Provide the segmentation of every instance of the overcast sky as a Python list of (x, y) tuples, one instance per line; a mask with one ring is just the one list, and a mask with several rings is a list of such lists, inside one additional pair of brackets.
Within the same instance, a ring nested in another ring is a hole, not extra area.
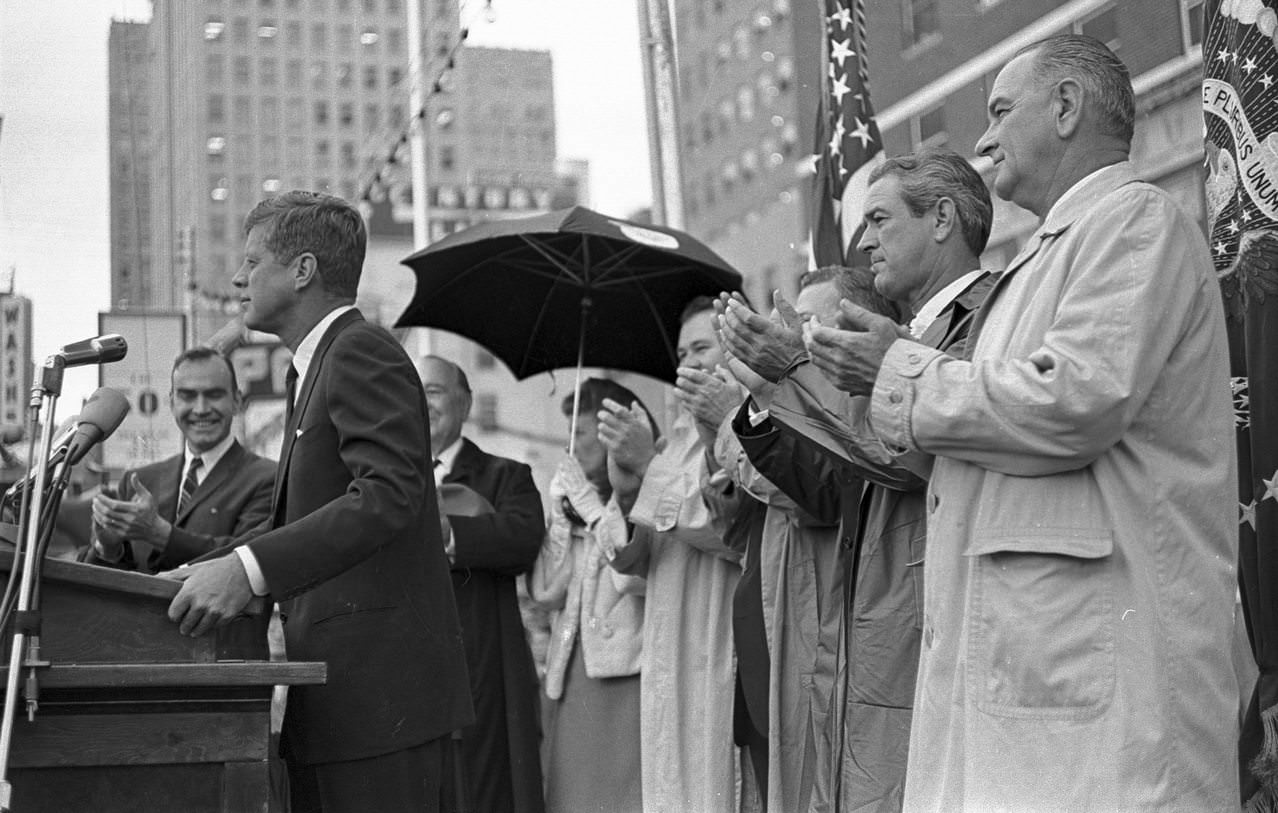
[[(0, 207), (0, 269), (16, 268), (16, 292), (34, 300), (33, 357), (38, 363), (62, 345), (97, 333), (97, 314), (109, 304), (107, 116), (107, 41), (110, 19), (148, 20), (151, 5), (143, 0), (0, 0)], [(594, 207), (621, 217), (651, 201), (636, 12), (635, 0), (493, 0), (491, 23), (480, 0), (469, 0), (462, 6), (462, 19), (470, 24), (469, 44), (548, 49), (554, 57), (559, 155), (590, 160)], [(73, 413), (97, 384), (96, 367), (68, 370), (59, 417)]]

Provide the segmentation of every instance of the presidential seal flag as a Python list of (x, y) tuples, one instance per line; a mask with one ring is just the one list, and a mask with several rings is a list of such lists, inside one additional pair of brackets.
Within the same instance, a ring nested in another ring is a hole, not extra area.
[(1278, 0), (1209, 0), (1204, 6), (1205, 21), (1203, 99), (1206, 137), (1206, 198), (1211, 249), (1222, 290), (1229, 334), (1239, 460), (1239, 580), (1249, 639), (1260, 673), (1243, 726), (1240, 744), (1242, 798), (1248, 810), (1278, 810), (1278, 418), (1278, 82)]
[(812, 259), (815, 267), (845, 263), (861, 221), (861, 201), (868, 186), (867, 179), (874, 166), (882, 160), (882, 144), (870, 99), (865, 45), (866, 37), (864, 0), (823, 0), (825, 36), (825, 71), (815, 133), (814, 165), (815, 175), (811, 224)]

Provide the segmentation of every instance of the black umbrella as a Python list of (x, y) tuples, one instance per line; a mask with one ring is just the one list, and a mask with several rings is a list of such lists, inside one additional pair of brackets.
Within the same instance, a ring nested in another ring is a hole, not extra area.
[(741, 289), (741, 276), (706, 245), (677, 230), (611, 218), (586, 208), (576, 207), (527, 218), (488, 221), (454, 234), (410, 256), (404, 261), (417, 275), (416, 293), (396, 325), (442, 328), (475, 340), (504, 362), (520, 380), (546, 370), (576, 366), (579, 380), (582, 366), (624, 369), (672, 382), (677, 365), (676, 347), (681, 309), (693, 297)]

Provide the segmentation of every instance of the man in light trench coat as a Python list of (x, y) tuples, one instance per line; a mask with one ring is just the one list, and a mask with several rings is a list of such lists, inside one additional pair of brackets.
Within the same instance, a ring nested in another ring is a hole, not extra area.
[(1222, 305), (1203, 233), (1160, 189), (1139, 180), (1128, 157), (1135, 117), (1129, 72), (1107, 47), (1092, 38), (1061, 34), (1025, 48), (997, 75), (988, 102), (989, 125), (976, 150), (994, 161), (994, 192), (1038, 215), (1040, 225), (998, 280), (975, 319), (968, 361), (906, 339), (892, 322), (845, 304), (840, 327), (809, 326), (805, 335), (812, 360), (847, 393), (871, 396), (870, 425), (885, 446), (904, 457), (920, 453), (935, 457), (929, 488), (923, 639), (904, 799), (908, 811), (1237, 810), (1236, 685), (1230, 650), (1235, 585), (1236, 491), (1232, 417)]

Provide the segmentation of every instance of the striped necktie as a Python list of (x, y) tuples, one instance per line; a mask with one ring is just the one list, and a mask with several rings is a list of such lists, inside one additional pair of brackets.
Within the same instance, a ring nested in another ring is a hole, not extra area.
[(202, 457), (196, 456), (190, 460), (181, 488), (181, 492), (177, 506), (177, 516), (181, 516), (182, 512), (189, 503), (192, 496), (198, 485), (197, 473), (203, 464)]

